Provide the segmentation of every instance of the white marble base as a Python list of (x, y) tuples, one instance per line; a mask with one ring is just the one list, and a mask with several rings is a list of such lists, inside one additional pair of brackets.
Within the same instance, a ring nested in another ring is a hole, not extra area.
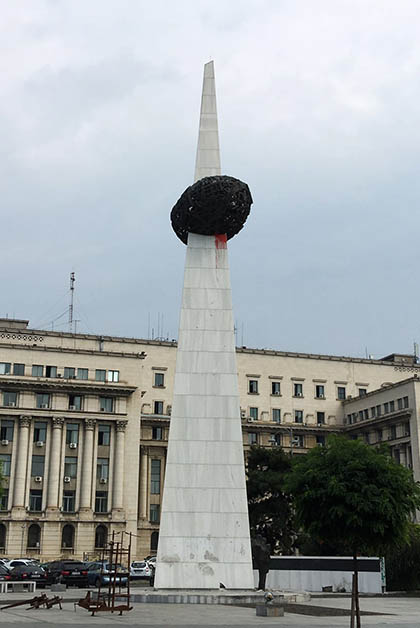
[(155, 583), (156, 589), (218, 589), (221, 582), (227, 589), (250, 589), (254, 587), (250, 542), (241, 426), (227, 246), (220, 237), (190, 234), (187, 251), (173, 402), (161, 519)]

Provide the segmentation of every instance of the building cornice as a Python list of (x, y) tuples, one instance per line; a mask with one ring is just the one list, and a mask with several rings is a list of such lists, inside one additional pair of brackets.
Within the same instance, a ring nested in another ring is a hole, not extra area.
[(82, 394), (103, 394), (129, 397), (138, 388), (135, 386), (129, 386), (125, 384), (112, 382), (100, 382), (85, 380), (72, 380), (57, 378), (44, 378), (42, 377), (36, 378), (29, 376), (0, 376), (0, 389), (7, 389), (32, 390), (49, 390), (57, 392), (79, 392)]

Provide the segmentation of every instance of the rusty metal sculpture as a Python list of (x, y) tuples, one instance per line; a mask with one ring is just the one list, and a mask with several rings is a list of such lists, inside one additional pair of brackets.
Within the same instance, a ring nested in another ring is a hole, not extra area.
[(252, 202), (252, 197), (247, 184), (235, 178), (228, 176), (213, 176), (202, 178), (186, 189), (172, 209), (171, 218), (172, 226), (177, 236), (187, 245), (188, 233), (194, 233), (202, 235), (211, 235), (226, 234), (228, 240), (238, 233), (242, 228), (249, 214)]
[(43, 595), (33, 597), (33, 598), (26, 600), (20, 601), (1, 607), (0, 610), (4, 610), (15, 607), (24, 605), (29, 604), (29, 608), (26, 610), (39, 609), (42, 605), (49, 609), (58, 604), (61, 611), (62, 609), (61, 601), (64, 599), (57, 596), (50, 598), (45, 594), (41, 594)]

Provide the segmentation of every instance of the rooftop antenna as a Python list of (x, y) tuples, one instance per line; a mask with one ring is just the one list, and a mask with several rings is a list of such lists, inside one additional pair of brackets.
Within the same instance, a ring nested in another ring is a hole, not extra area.
[(73, 309), (74, 295), (74, 291), (75, 273), (71, 271), (70, 278), (70, 296), (69, 317), (69, 330), (70, 334), (72, 332), (73, 324)]
[(419, 345), (418, 343), (414, 341), (414, 362), (417, 364), (419, 361)]

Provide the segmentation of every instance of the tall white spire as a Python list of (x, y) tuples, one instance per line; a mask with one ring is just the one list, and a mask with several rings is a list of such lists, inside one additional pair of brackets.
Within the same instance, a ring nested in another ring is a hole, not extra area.
[(204, 67), (203, 83), (198, 140), (194, 180), (195, 182), (204, 177), (217, 175), (221, 174), (220, 150), (219, 143), (215, 83), (214, 62), (210, 60)]

